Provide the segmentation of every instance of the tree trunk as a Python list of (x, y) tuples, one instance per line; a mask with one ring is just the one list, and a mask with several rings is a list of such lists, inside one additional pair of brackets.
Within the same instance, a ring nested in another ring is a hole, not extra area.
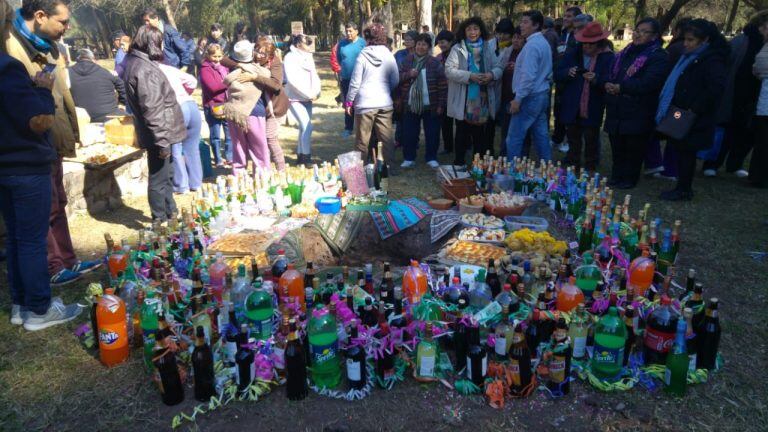
[(728, 34), (732, 32), (733, 23), (737, 13), (740, 1), (741, 0), (733, 0), (733, 3), (727, 18), (726, 23), (724, 29), (725, 33)]
[(420, 10), (418, 26), (417, 31), (420, 31), (422, 26), (427, 25), (431, 30), (433, 29), (432, 16), (432, 0), (420, 0)]
[(646, 16), (647, 16), (647, 0), (637, 0), (636, 6), (635, 7), (635, 11), (634, 22), (633, 24), (638, 22), (638, 21)]
[(95, 39), (97, 35), (98, 44), (101, 48), (106, 56), (111, 57), (111, 36), (108, 28), (102, 19), (97, 12), (95, 8), (90, 7), (91, 14), (94, 22), (95, 28), (94, 37)]
[(386, 28), (388, 37), (394, 39), (393, 15), (392, 8), (392, 0), (388, 0), (383, 6), (381, 12), (381, 17), (384, 24)]
[(162, 0), (163, 8), (165, 9), (167, 18), (169, 24), (178, 29), (174, 16), (174, 12), (170, 4), (169, 0)]
[(674, 0), (674, 1), (670, 8), (663, 15), (660, 20), (661, 28), (661, 34), (665, 33), (674, 19), (678, 14), (682, 8), (692, 0)]

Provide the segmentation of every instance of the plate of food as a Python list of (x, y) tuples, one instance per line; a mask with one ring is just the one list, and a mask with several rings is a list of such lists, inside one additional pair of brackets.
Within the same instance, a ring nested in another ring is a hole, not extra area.
[(465, 214), (461, 216), (461, 223), (466, 227), (471, 227), (495, 230), (499, 229), (503, 230), (505, 226), (504, 221), (494, 216), (489, 216), (479, 213), (474, 214)]
[(458, 240), (470, 241), (482, 243), (498, 244), (502, 244), (506, 236), (506, 232), (502, 229), (486, 229), (474, 227), (468, 227), (461, 230), (458, 236)]

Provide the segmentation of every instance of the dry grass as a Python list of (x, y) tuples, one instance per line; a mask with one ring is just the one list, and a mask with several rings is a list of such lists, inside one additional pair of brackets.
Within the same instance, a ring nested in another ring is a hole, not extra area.
[[(768, 417), (768, 387), (762, 373), (766, 368), (766, 276), (768, 261), (751, 260), (744, 252), (768, 249), (768, 193), (748, 188), (731, 176), (713, 179), (695, 178), (696, 199), (690, 203), (661, 203), (655, 197), (670, 184), (663, 180), (644, 180), (632, 193), (635, 212), (641, 203), (652, 202), (651, 213), (667, 222), (678, 217), (684, 221), (681, 269), (695, 268), (706, 289), (706, 295), (720, 297), (723, 329), (722, 351), (727, 365), (711, 382), (691, 389), (688, 396), (679, 400), (639, 389), (621, 394), (599, 394), (581, 382), (574, 385), (570, 397), (552, 403), (539, 393), (527, 400), (513, 402), (501, 411), (490, 409), (477, 397), (461, 397), (438, 385), (422, 386), (411, 381), (388, 392), (379, 391), (364, 401), (349, 404), (311, 396), (302, 403), (288, 403), (280, 390), (256, 404), (237, 403), (217, 413), (202, 417), (190, 430), (251, 430), (256, 424), (260, 430), (440, 430), (471, 429), (498, 431), (518, 428), (548, 430), (652, 430), (741, 431), (764, 430)], [(163, 407), (156, 390), (143, 371), (137, 354), (126, 364), (107, 370), (79, 343), (71, 331), (88, 318), (84, 315), (73, 324), (31, 334), (8, 323), (9, 298), (5, 289), (0, 294), (0, 430), (167, 430), (174, 415), (193, 406), (189, 400), (179, 407)], [(72, 218), (70, 224), (80, 257), (103, 253), (102, 232), (110, 232), (115, 239), (130, 236), (137, 226), (148, 223), (148, 209), (144, 199), (131, 199), (121, 211), (95, 216), (83, 215)], [(335, 88), (326, 72), (323, 96), (316, 106), (313, 153), (324, 160), (351, 149), (352, 140), (340, 138), (342, 111), (334, 105)], [(392, 180), (392, 188), (397, 196), (438, 195), (433, 171), (422, 165)], [(78, 285), (54, 291), (68, 302), (81, 300), (84, 284), (99, 277), (98, 273)], [(297, 130), (291, 127), (280, 131), (288, 159), (294, 158)], [(327, 56), (317, 61), (327, 71)], [(4, 265), (0, 275), (5, 286)]]

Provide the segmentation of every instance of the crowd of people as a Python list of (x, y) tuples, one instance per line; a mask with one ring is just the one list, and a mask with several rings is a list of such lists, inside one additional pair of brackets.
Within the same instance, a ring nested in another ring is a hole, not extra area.
[[(597, 170), (604, 130), (612, 147), (610, 185), (620, 189), (634, 188), (644, 174), (676, 179), (676, 186), (660, 196), (667, 200), (690, 200), (697, 158), (704, 158), (703, 175), (713, 177), (721, 166), (759, 187), (768, 187), (768, 11), (755, 15), (739, 35), (728, 42), (708, 19), (678, 19), (671, 40), (665, 48), (660, 23), (651, 17), (637, 21), (630, 44), (620, 50), (615, 49), (604, 26), (574, 6), (556, 21), (533, 9), (522, 13), (516, 25), (508, 18), (499, 19), (491, 33), (482, 19), (472, 16), (452, 31), (443, 30), (434, 35), (427, 26), (403, 34), (403, 48), (395, 53), (385, 25), (374, 21), (361, 30), (350, 22), (332, 50), (330, 67), (337, 76), (340, 103), (344, 108), (344, 127), (339, 133), (354, 140), (352, 147), (370, 159), (381, 142), (384, 161), (392, 167), (398, 147), (403, 153), (402, 170), (417, 166), (419, 141), (423, 130), (426, 166), (437, 168), (440, 143), (456, 165), (466, 165), (467, 152), (537, 157), (548, 161), (562, 154), (565, 164)], [(312, 37), (294, 34), (284, 54), (269, 36), (259, 36), (240, 23), (229, 41), (218, 23), (197, 40), (163, 21), (155, 8), (143, 11), (142, 24), (132, 37), (120, 32), (114, 34), (115, 73), (98, 65), (89, 49), (78, 51), (75, 64), (68, 67), (57, 43), (70, 26), (70, 12), (64, 0), (24, 0), (18, 11), (0, 0), (0, 135), (0, 204), (7, 229), (8, 276), (13, 300), (12, 322), (34, 331), (75, 318), (80, 309), (51, 297), (51, 286), (69, 284), (100, 265), (100, 261), (77, 260), (68, 230), (62, 159), (75, 156), (79, 133), (75, 106), (85, 109), (93, 121), (101, 122), (113, 115), (132, 115), (139, 145), (146, 150), (149, 174), (148, 199), (153, 221), (161, 223), (177, 216), (174, 195), (199, 190), (203, 181), (203, 152), (210, 152), (217, 167), (240, 171), (251, 165), (257, 170), (285, 169), (286, 163), (277, 132), (289, 112), (298, 124), (297, 164), (312, 163), (313, 105), (321, 93)], [(204, 119), (210, 133), (209, 143), (199, 140)], [(202, 111), (191, 94), (202, 88)], [(752, 150), (749, 172), (743, 165)], [(495, 146), (496, 128), (502, 144)]]

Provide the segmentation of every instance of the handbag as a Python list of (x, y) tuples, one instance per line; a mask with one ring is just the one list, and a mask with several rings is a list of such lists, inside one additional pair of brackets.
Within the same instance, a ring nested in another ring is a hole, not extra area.
[(211, 113), (214, 118), (218, 120), (223, 120), (225, 117), (224, 108), (224, 104), (213, 104), (211, 107)]
[(679, 108), (671, 104), (665, 116), (657, 126), (656, 131), (670, 138), (677, 140), (682, 140), (687, 136), (691, 129), (697, 118), (697, 115), (692, 111)]

